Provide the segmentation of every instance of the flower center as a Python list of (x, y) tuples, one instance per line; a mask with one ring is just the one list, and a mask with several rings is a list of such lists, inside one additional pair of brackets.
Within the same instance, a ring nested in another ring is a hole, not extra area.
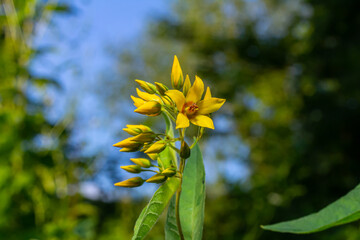
[(183, 108), (182, 111), (182, 112), (188, 116), (191, 116), (195, 114), (198, 110), (198, 105), (197, 107), (196, 103), (192, 102), (188, 102), (186, 103), (185, 103)]

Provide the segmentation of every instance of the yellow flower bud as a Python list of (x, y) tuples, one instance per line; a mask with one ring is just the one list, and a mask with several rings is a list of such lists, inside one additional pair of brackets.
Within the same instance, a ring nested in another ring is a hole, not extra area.
[(159, 140), (161, 141), (158, 141), (151, 145), (151, 146), (144, 152), (148, 154), (149, 153), (159, 153), (163, 151), (166, 147), (166, 142), (162, 141), (164, 140)]
[(167, 177), (161, 174), (157, 174), (155, 175), (145, 181), (148, 183), (161, 183), (165, 181), (166, 181)]
[(155, 139), (156, 135), (152, 132), (144, 132), (146, 133), (141, 133), (136, 136), (132, 137), (131, 139), (136, 142), (140, 142), (144, 143), (147, 142), (151, 142)]
[(143, 158), (131, 158), (130, 160), (135, 163), (135, 164), (145, 168), (150, 168), (152, 165), (150, 161), (150, 160)]
[(158, 154), (156, 153), (150, 153), (146, 154), (148, 155), (150, 159), (155, 160), (157, 160), (158, 156)]
[(180, 90), (183, 85), (184, 79), (183, 80), (183, 75), (178, 59), (176, 55), (174, 56), (174, 60), (172, 68), (171, 77), (171, 81), (173, 88)]
[(168, 168), (161, 172), (161, 174), (167, 176), (167, 177), (171, 177), (175, 175), (176, 173), (176, 168), (172, 167), (170, 168)]
[(141, 132), (139, 133), (144, 132), (152, 132), (151, 128), (145, 125), (127, 125), (126, 124), (127, 128), (133, 129), (137, 129)]
[(133, 177), (135, 178), (131, 178), (114, 184), (115, 186), (126, 187), (130, 188), (137, 187), (141, 186), (144, 182), (146, 180), (144, 180), (140, 177)]
[(160, 95), (164, 96), (165, 92), (168, 91), (168, 86), (167, 88), (164, 84), (156, 82), (155, 83), (156, 89), (157, 89), (160, 94)]
[(144, 144), (141, 150), (139, 151), (144, 152), (153, 144), (150, 142), (146, 142), (148, 143), (144, 143)]
[(188, 145), (184, 140), (181, 145), (180, 153), (180, 157), (184, 159), (186, 159), (190, 157), (191, 150), (190, 149)]
[(135, 152), (139, 150), (141, 148), (123, 148), (118, 151), (122, 152)]
[(131, 97), (134, 103), (135, 107), (137, 107), (137, 108), (141, 106), (146, 103), (146, 101), (140, 98), (135, 97), (131, 95)]
[(156, 116), (160, 114), (161, 112), (161, 104), (157, 103), (159, 102), (152, 101), (150, 101), (145, 103), (136, 109), (135, 110), (134, 112), (150, 116)]
[(129, 138), (128, 138), (115, 144), (113, 144), (114, 147), (127, 148), (137, 148), (141, 146), (142, 144), (143, 143), (136, 142), (132, 140), (133, 137)]
[(157, 90), (155, 86), (155, 85), (152, 84), (141, 80), (135, 80), (140, 86), (143, 90), (150, 94), (153, 94), (157, 92)]
[(183, 87), (183, 92), (184, 96), (187, 96), (187, 94), (189, 90), (191, 87), (191, 83), (188, 75), (186, 75), (185, 81)]
[(133, 173), (140, 173), (141, 171), (141, 167), (138, 165), (130, 165), (126, 166), (121, 166), (121, 170), (122, 169), (128, 172)]

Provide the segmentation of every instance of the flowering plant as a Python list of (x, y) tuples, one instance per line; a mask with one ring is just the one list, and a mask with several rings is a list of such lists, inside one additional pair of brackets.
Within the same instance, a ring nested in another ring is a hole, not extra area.
[[(138, 187), (145, 183), (152, 183), (161, 184), (147, 205), (141, 213), (135, 225), (133, 239), (143, 239), (156, 223), (160, 215), (169, 204), (165, 229), (165, 239), (201, 239), (204, 217), (205, 195), (205, 172), (201, 153), (198, 143), (205, 128), (215, 129), (210, 114), (218, 110), (226, 100), (212, 97), (209, 86), (204, 96), (204, 83), (197, 75), (192, 86), (189, 76), (184, 77), (178, 60), (175, 55), (171, 75), (172, 90), (161, 83), (155, 82), (154, 84), (140, 80), (136, 80), (143, 91), (136, 89), (138, 97), (131, 96), (136, 108), (134, 112), (150, 116), (163, 115), (166, 125), (166, 133), (156, 133), (149, 127), (145, 125), (128, 125), (123, 130), (132, 136), (113, 145), (119, 147), (121, 152), (133, 152), (140, 151), (147, 154), (148, 158), (134, 158), (130, 159), (135, 165), (121, 166), (126, 171), (137, 174), (147, 170), (156, 173), (146, 180), (137, 176), (115, 184), (115, 186), (126, 187)], [(190, 125), (190, 123), (198, 127), (198, 133), (190, 147), (187, 141), (186, 136), (186, 130)], [(178, 130), (178, 136), (175, 136), (175, 130)], [(177, 148), (176, 142), (179, 142), (180, 148)]]

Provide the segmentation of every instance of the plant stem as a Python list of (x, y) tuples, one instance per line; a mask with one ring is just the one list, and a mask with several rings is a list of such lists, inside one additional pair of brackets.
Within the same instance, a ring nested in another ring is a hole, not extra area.
[(180, 199), (182, 188), (183, 172), (185, 163), (185, 159), (180, 159), (180, 185), (177, 191), (176, 196), (176, 213), (176, 219), (179, 235), (181, 240), (185, 240), (182, 230), (180, 218), (179, 208), (180, 204)]

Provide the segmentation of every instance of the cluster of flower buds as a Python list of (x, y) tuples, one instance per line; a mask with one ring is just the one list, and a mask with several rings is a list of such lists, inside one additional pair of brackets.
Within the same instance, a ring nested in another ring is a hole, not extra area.
[[(179, 138), (172, 138), (164, 134), (158, 134), (152, 131), (150, 127), (143, 125), (128, 125), (123, 130), (132, 136), (113, 145), (120, 148), (120, 152), (134, 152), (139, 151), (143, 152), (149, 156), (151, 160), (140, 158), (132, 158), (133, 165), (120, 167), (128, 172), (137, 174), (147, 170), (157, 173), (146, 181), (151, 183), (163, 183), (167, 178), (175, 175), (183, 170), (172, 167), (164, 169), (160, 166), (153, 165), (151, 161), (159, 161), (159, 154), (167, 147), (175, 148), (179, 154), (181, 160), (185, 161), (190, 155), (190, 148), (185, 140), (185, 130), (191, 123), (199, 127), (198, 135), (195, 142), (202, 136), (203, 128), (207, 128), (214, 129), (213, 121), (210, 117), (211, 113), (217, 111), (224, 103), (226, 99), (212, 98), (209, 86), (204, 96), (204, 83), (197, 75), (192, 86), (189, 76), (184, 77), (178, 58), (175, 55), (171, 75), (171, 84), (174, 89), (170, 89), (162, 83), (155, 82), (154, 84), (141, 80), (135, 80), (143, 91), (136, 87), (137, 97), (131, 96), (136, 108), (134, 112), (149, 116), (157, 116), (163, 113), (176, 124), (176, 129), (179, 129)], [(135, 177), (115, 184), (115, 186), (128, 187), (134, 187), (141, 186), (146, 180), (139, 177)], [(181, 149), (176, 149), (172, 143), (179, 140), (181, 143)], [(158, 170), (151, 170), (152, 166)]]

